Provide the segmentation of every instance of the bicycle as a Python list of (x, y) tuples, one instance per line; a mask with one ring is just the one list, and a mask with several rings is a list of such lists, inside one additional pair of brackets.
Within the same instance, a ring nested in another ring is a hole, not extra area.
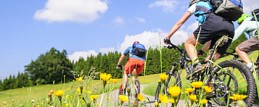
[[(123, 90), (119, 90), (119, 95), (124, 95), (128, 97), (128, 104), (130, 107), (131, 101), (129, 100), (133, 99), (134, 101), (134, 102), (133, 106), (137, 106), (138, 104), (138, 99), (137, 97), (140, 92), (140, 83), (138, 79), (136, 79), (137, 73), (136, 71), (137, 65), (132, 72), (131, 74), (127, 74), (128, 78), (128, 79), (125, 84), (126, 84), (124, 88), (121, 89)], [(121, 86), (123, 87), (122, 84)]]
[[(187, 55), (186, 51), (173, 44), (169, 44), (166, 48), (173, 49), (174, 49), (180, 52), (181, 54), (179, 61), (172, 64), (172, 69), (165, 73), (169, 76), (167, 79), (165, 84), (163, 85), (160, 81), (158, 84), (156, 90), (155, 97), (155, 101), (159, 103), (159, 94), (165, 94), (169, 96), (168, 89), (171, 86), (177, 86), (182, 87), (181, 79), (181, 75), (184, 68), (185, 69), (187, 74), (186, 77), (190, 82), (197, 81), (203, 81), (204, 85), (211, 86), (213, 91), (212, 91), (211, 95), (206, 98), (209, 99), (213, 99), (215, 103), (219, 105), (220, 106), (226, 106), (228, 102), (228, 100), (230, 104), (233, 101), (229, 100), (229, 95), (230, 96), (237, 93), (245, 94), (248, 96), (245, 100), (247, 106), (252, 106), (254, 101), (255, 89), (255, 82), (253, 77), (246, 66), (242, 63), (236, 60), (226, 60), (217, 64), (216, 64), (212, 61), (215, 51), (216, 53), (217, 48), (224, 45), (228, 39), (228, 37), (226, 36), (222, 36), (208, 53), (209, 56), (209, 60), (204, 62), (205, 66), (201, 72), (194, 72), (192, 67), (190, 58)], [(208, 105), (212, 106), (212, 102), (210, 101), (209, 101)], [(176, 98), (180, 99), (181, 94)], [(175, 103), (177, 104), (179, 100)]]

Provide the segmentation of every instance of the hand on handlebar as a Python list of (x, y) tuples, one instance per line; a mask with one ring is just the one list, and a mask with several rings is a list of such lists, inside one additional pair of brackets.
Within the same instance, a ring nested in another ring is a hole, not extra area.
[(165, 38), (164, 39), (164, 43), (170, 45), (168, 44), (172, 44), (170, 40), (171, 39)]
[(117, 69), (122, 70), (122, 66), (121, 65), (117, 65), (116, 68)]

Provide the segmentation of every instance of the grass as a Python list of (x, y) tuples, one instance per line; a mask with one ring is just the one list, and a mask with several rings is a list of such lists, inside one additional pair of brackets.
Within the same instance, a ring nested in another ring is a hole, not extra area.
[[(4, 91), (0, 91), (0, 107), (4, 107), (7, 103), (10, 107), (24, 106), (26, 107), (32, 105), (32, 101), (42, 101), (42, 103), (46, 103), (46, 100), (51, 89), (52, 90), (57, 90), (61, 89), (66, 90), (75, 89), (79, 87), (81, 85), (83, 85), (84, 89), (92, 90), (90, 91), (95, 94), (99, 94), (103, 91), (101, 89), (103, 88), (102, 81), (98, 80), (94, 80), (90, 82), (92, 83), (86, 84), (81, 84), (75, 81), (73, 82), (63, 84), (43, 85), (36, 86), (16, 89)], [(144, 91), (145, 94), (154, 96), (158, 80), (159, 80), (159, 74), (156, 74), (152, 75), (140, 76), (139, 79), (141, 84), (146, 84)], [(184, 89), (188, 87), (190, 87), (190, 85), (189, 81), (185, 79), (185, 72), (182, 72), (181, 78), (182, 82), (182, 89)], [(254, 62), (255, 61), (257, 57), (259, 52), (257, 51), (249, 55), (250, 59)], [(122, 81), (122, 79), (119, 79), (119, 81), (115, 86), (117, 89)], [(227, 59), (231, 59), (231, 57), (226, 57), (226, 59), (224, 58), (218, 60), (217, 62), (220, 62)]]
[[(48, 99), (48, 94), (50, 91), (51, 90), (61, 90), (59, 89), (66, 90), (70, 90), (78, 88), (81, 84), (76, 81), (72, 82), (63, 84), (43, 85), (33, 86), (35, 87), (30, 87), (15, 89), (4, 91), (0, 91), (0, 107), (4, 107), (6, 105), (13, 106), (17, 107), (16, 106), (22, 105), (28, 107), (26, 106), (30, 105), (31, 107), (32, 101), (46, 101), (47, 97)], [(84, 89), (88, 89), (89, 90), (94, 94), (98, 94), (102, 93), (102, 90), (103, 86), (102, 81), (98, 80), (94, 80), (89, 84), (83, 84)], [(143, 84), (148, 84), (155, 80), (156, 82), (158, 79), (158, 74), (156, 74), (152, 75), (140, 76), (139, 79), (142, 85)], [(122, 81), (122, 79), (119, 79), (118, 84), (117, 82), (113, 89), (118, 89), (120, 84)], [(28, 105), (24, 105), (24, 104), (28, 104)]]

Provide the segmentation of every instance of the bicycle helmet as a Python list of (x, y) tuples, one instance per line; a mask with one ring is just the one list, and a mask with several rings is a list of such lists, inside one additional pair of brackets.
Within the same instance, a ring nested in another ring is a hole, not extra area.
[(238, 24), (241, 24), (245, 19), (250, 17), (250, 15), (248, 14), (242, 14), (242, 15), (238, 20)]
[(139, 41), (136, 41), (132, 44), (139, 44)]

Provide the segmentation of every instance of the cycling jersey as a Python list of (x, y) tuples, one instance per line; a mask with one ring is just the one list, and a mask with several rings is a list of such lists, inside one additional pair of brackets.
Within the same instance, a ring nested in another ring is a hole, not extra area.
[(252, 21), (252, 17), (248, 17), (250, 18), (246, 18), (235, 31), (235, 34), (232, 42), (236, 40), (236, 39), (242, 35), (242, 33), (245, 33), (247, 36), (246, 35), (247, 39), (249, 39), (259, 34), (257, 34), (257, 30), (259, 27), (259, 22), (255, 21)]

